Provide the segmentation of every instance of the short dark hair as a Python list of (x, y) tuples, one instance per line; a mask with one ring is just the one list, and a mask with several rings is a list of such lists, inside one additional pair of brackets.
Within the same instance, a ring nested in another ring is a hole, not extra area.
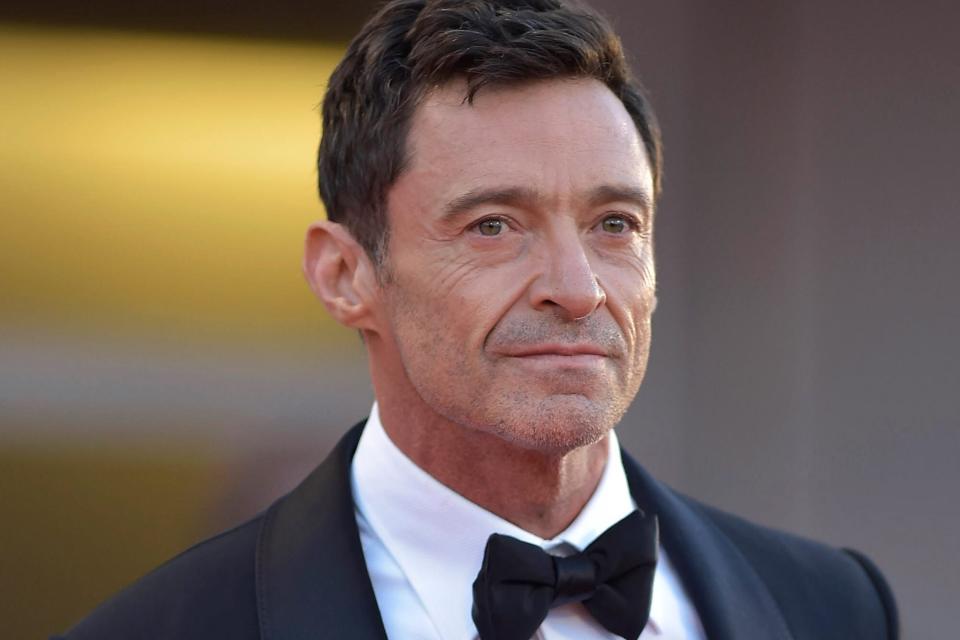
[(383, 5), (354, 38), (329, 81), (322, 109), (323, 131), (318, 154), (319, 191), (330, 220), (344, 224), (377, 265), (382, 261), (388, 237), (386, 198), (388, 190), (403, 171), (408, 160), (406, 140), (414, 110), (429, 89), (459, 78), (466, 80), (466, 101), (470, 102), (481, 87), (569, 77), (594, 78), (604, 83), (622, 102), (634, 122), (646, 148), (653, 175), (655, 195), (660, 191), (662, 166), (660, 133), (654, 114), (641, 85), (631, 76), (620, 41), (608, 22), (594, 10), (568, 0), (392, 0)]

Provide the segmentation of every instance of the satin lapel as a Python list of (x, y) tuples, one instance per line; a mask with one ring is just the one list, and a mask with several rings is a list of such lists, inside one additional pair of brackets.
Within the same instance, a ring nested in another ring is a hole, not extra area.
[(362, 640), (387, 640), (364, 559), (355, 518), (350, 482), (350, 464), (363, 427), (362, 423), (352, 428), (319, 467), (290, 494), (273, 505), (265, 515), (258, 542), (256, 571), (258, 610), (262, 640), (315, 640), (319, 638), (348, 638)]
[(743, 555), (717, 527), (682, 498), (653, 479), (624, 451), (623, 460), (632, 494), (640, 507), (658, 515), (661, 542), (675, 567), (701, 619), (707, 636), (711, 640), (740, 640), (744, 638), (762, 638), (766, 640), (788, 640), (792, 638), (782, 614), (769, 591)]

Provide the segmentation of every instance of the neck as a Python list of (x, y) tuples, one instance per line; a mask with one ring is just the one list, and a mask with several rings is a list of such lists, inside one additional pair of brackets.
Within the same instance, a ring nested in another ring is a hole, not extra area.
[(556, 536), (574, 520), (594, 493), (604, 469), (609, 445), (607, 436), (594, 443), (566, 452), (546, 452), (520, 447), (496, 435), (453, 423), (439, 415), (422, 402), (410, 402), (411, 397), (419, 398), (412, 389), (392, 393), (378, 385), (375, 374), (374, 383), (384, 429), (398, 448), (417, 465), (440, 482), (472, 502), (529, 532), (546, 539)]

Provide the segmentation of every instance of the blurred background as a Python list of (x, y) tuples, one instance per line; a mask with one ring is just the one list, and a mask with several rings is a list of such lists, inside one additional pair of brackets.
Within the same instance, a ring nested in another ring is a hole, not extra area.
[[(318, 106), (328, 75), (374, 3), (321, 1), (137, 3), (100, 0), (87, 3), (49, 1), (0, 7), (0, 520), (0, 615), (8, 638), (33, 638), (64, 630), (103, 598), (194, 541), (254, 514), (309, 472), (344, 430), (366, 414), (372, 397), (359, 339), (330, 322), (298, 273), (303, 230), (323, 213), (316, 194), (313, 158), (319, 133)], [(960, 57), (955, 36), (960, 4), (941, 2), (741, 2), (594, 0), (615, 22), (661, 117), (666, 145), (666, 189), (656, 221), (660, 289), (649, 377), (619, 431), (627, 447), (658, 476), (688, 493), (761, 522), (865, 551), (883, 567), (899, 598), (906, 638), (938, 638), (953, 627), (960, 582), (960, 339), (960, 191)]]

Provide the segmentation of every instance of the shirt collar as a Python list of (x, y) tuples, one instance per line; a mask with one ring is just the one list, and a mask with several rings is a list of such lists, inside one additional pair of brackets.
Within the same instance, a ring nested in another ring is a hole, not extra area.
[(616, 435), (612, 430), (608, 439), (609, 455), (597, 489), (576, 519), (556, 537), (546, 540), (524, 530), (471, 502), (439, 482), (415, 464), (390, 440), (381, 423), (378, 406), (374, 403), (353, 460), (353, 487), (356, 506), (397, 562), (442, 638), (465, 639), (475, 637), (476, 631), (471, 618), (472, 584), (480, 568), (487, 539), (493, 533), (502, 533), (551, 551), (568, 545), (579, 551), (635, 508), (622, 464)]

